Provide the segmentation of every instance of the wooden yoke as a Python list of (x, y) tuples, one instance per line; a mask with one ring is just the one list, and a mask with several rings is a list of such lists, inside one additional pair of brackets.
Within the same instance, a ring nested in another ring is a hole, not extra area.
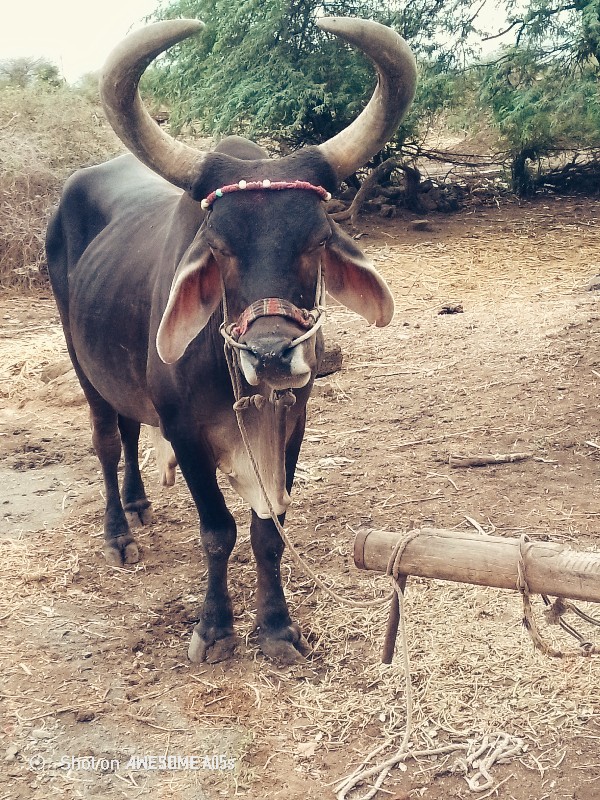
[[(423, 528), (404, 547), (397, 569), (399, 576), (417, 576), (515, 590), (519, 588), (519, 569), (524, 567), (524, 577), (530, 592), (577, 600), (600, 602), (600, 553), (575, 551), (555, 543), (458, 532), (443, 529)], [(357, 534), (354, 546), (354, 562), (361, 569), (386, 572), (391, 554), (403, 535), (388, 531), (368, 530)]]

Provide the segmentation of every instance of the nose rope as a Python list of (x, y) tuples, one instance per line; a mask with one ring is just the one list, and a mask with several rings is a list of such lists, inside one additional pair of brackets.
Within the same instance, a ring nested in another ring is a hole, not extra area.
[[(391, 593), (385, 596), (363, 601), (358, 601), (342, 596), (323, 581), (297, 551), (279, 520), (268, 494), (255, 457), (243, 417), (243, 411), (253, 405), (260, 410), (266, 401), (263, 395), (243, 396), (241, 382), (239, 375), (240, 368), (237, 362), (238, 354), (236, 350), (229, 347), (226, 339), (224, 347), (225, 356), (233, 387), (235, 400), (233, 408), (241, 437), (259, 487), (273, 523), (292, 559), (301, 570), (322, 590), (329, 596), (343, 605), (360, 609), (379, 607), (391, 601), (398, 591), (402, 595), (403, 589), (398, 580), (398, 575), (392, 573), (393, 561), (400, 561), (395, 555), (404, 548), (404, 538), (394, 552), (388, 566), (388, 574), (392, 575), (394, 587)], [(288, 389), (283, 391), (273, 391), (269, 400), (285, 412), (295, 404), (296, 398), (292, 391)], [(403, 641), (407, 640), (404, 633), (404, 619), (402, 613), (398, 621), (401, 625)], [(417, 536), (416, 532), (410, 531), (410, 538)], [(402, 597), (398, 595), (400, 607), (402, 609)], [(386, 642), (387, 652), (390, 652), (390, 643)]]
[[(394, 577), (394, 588), (391, 594), (370, 600), (358, 601), (342, 596), (325, 584), (308, 563), (300, 556), (280, 522), (266, 490), (257, 461), (254, 455), (243, 417), (243, 411), (253, 404), (259, 411), (266, 401), (263, 395), (243, 396), (240, 376), (239, 349), (251, 349), (232, 340), (238, 347), (230, 346), (229, 335), (225, 336), (225, 328), (228, 318), (228, 312), (225, 288), (223, 283), (223, 302), (224, 322), (221, 326), (221, 332), (225, 337), (224, 352), (233, 388), (235, 401), (233, 407), (241, 437), (255, 476), (273, 523), (292, 559), (301, 570), (314, 581), (316, 585), (332, 598), (346, 606), (363, 609), (377, 607), (390, 602), (396, 592), (403, 592), (402, 587), (398, 584), (397, 573)], [(320, 311), (321, 315), (311, 330), (293, 342), (303, 340), (312, 333), (324, 316), (325, 286), (320, 264), (319, 267), (315, 308)], [(285, 412), (294, 405), (296, 398), (292, 391), (288, 389), (283, 391), (273, 391), (269, 400)], [(388, 574), (392, 574), (392, 558), (388, 567)], [(391, 557), (396, 560), (397, 547)], [(400, 552), (404, 546), (404, 539), (400, 544)], [(399, 621), (403, 627), (403, 618), (401, 614)], [(417, 534), (411, 531), (411, 538)], [(399, 601), (401, 606), (403, 600), (400, 596)]]
[(236, 323), (230, 322), (225, 288), (222, 277), (223, 314), (224, 320), (219, 329), (227, 345), (235, 350), (253, 352), (251, 347), (239, 341), (239, 337), (245, 333), (252, 322), (260, 317), (269, 316), (281, 316), (291, 319), (299, 325), (309, 329), (289, 343), (289, 350), (313, 337), (322, 326), (325, 320), (326, 312), (325, 300), (326, 291), (321, 262), (319, 262), (315, 306), (311, 311), (297, 308), (287, 301), (276, 298), (268, 298), (250, 306), (242, 313)]

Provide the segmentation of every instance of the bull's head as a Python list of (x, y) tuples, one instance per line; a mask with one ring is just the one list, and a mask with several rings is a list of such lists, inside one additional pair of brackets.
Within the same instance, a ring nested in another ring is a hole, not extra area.
[[(240, 346), (240, 366), (249, 385), (264, 383), (275, 389), (304, 387), (310, 380), (316, 367), (315, 340), (303, 336), (309, 324), (306, 314), (319, 305), (322, 280), (330, 295), (378, 326), (389, 324), (395, 305), (386, 285), (351, 239), (326, 215), (322, 198), (379, 151), (393, 133), (412, 100), (416, 79), (415, 61), (406, 43), (394, 31), (378, 23), (348, 18), (322, 18), (317, 25), (362, 49), (376, 65), (379, 80), (369, 104), (349, 127), (319, 147), (309, 147), (287, 157), (270, 161), (257, 149), (240, 155), (227, 150), (204, 153), (170, 137), (149, 117), (136, 90), (141, 74), (153, 58), (173, 44), (199, 31), (203, 25), (194, 19), (159, 22), (130, 35), (110, 56), (101, 78), (101, 94), (107, 117), (120, 138), (142, 162), (207, 209), (202, 225), (178, 267), (157, 337), (158, 354), (168, 364), (179, 359), (225, 298), (230, 319), (249, 323), (237, 325)], [(280, 302), (279, 313), (263, 315), (252, 312), (258, 302), (269, 298)], [(289, 186), (274, 191), (275, 183)]]

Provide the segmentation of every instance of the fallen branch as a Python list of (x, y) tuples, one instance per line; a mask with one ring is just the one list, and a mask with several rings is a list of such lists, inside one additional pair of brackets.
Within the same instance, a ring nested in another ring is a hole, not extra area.
[(448, 462), (450, 467), (456, 468), (463, 467), (477, 467), (498, 464), (519, 462), (531, 458), (533, 454), (529, 453), (514, 453), (510, 454), (496, 454), (473, 456), (463, 456), (456, 454), (450, 454)]
[(368, 176), (363, 182), (352, 203), (346, 210), (332, 214), (331, 217), (338, 222), (350, 219), (352, 225), (355, 226), (359, 214), (364, 203), (373, 189), (388, 178), (394, 169), (400, 169), (405, 174), (406, 187), (402, 193), (406, 195), (407, 204), (414, 210), (422, 211), (417, 195), (417, 191), (420, 181), (420, 172), (414, 167), (409, 166), (398, 158), (392, 157), (387, 159), (372, 170)]

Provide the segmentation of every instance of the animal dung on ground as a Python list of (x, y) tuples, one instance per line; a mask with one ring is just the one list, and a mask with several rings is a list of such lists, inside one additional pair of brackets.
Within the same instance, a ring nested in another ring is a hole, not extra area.
[(343, 353), (340, 345), (337, 344), (327, 345), (317, 365), (317, 376), (318, 378), (327, 376), (341, 370), (343, 361)]
[(438, 315), (446, 315), (453, 314), (464, 313), (464, 309), (462, 304), (447, 303), (442, 306), (438, 312)]
[(420, 220), (415, 220), (411, 223), (411, 227), (414, 231), (421, 232), (431, 232), (433, 229), (429, 221), (425, 219), (418, 219)]

